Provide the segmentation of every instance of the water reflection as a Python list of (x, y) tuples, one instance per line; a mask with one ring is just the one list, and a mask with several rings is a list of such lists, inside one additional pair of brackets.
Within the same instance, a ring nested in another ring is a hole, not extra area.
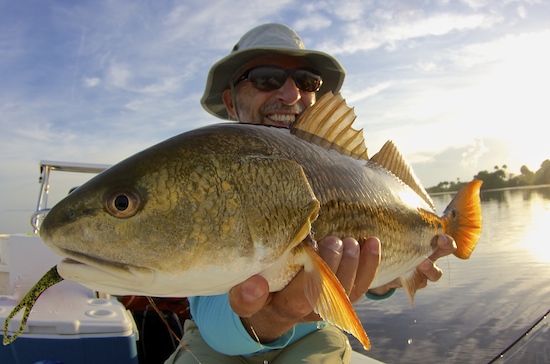
[(480, 196), (482, 201), (486, 202), (491, 201), (496, 201), (500, 203), (506, 203), (507, 201), (507, 194), (509, 194), (510, 190), (497, 190), (495, 191), (481, 191)]
[[(550, 222), (550, 187), (488, 191), (482, 192), (483, 230), (478, 245), (470, 260), (461, 260), (451, 257), (438, 262), (444, 273), (444, 278), (418, 293), (414, 309), (410, 307), (404, 292), (399, 292), (389, 300), (377, 302), (364, 300), (356, 307), (374, 347), (368, 354), (376, 359), (390, 363), (436, 363), (489, 362), (501, 353), (547, 313), (550, 306), (550, 253), (548, 247), (547, 228)], [(437, 211), (443, 211), (453, 196), (447, 194), (434, 197)], [(511, 357), (508, 363), (522, 362), (526, 355), (524, 350)], [(541, 340), (550, 340), (550, 330), (545, 330)]]

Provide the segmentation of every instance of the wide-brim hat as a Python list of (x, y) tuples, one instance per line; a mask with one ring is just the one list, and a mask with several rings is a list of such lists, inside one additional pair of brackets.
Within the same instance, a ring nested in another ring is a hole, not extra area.
[(323, 52), (305, 49), (303, 42), (293, 29), (281, 24), (272, 23), (262, 25), (254, 28), (242, 36), (229, 55), (223, 58), (213, 65), (208, 74), (205, 90), (201, 100), (201, 104), (205, 110), (214, 115), (223, 119), (230, 119), (222, 99), (222, 92), (229, 87), (237, 71), (241, 69), (244, 65), (252, 60), (262, 56), (279, 55), (284, 55), (302, 58), (314, 69), (319, 72), (323, 80), (323, 84), (317, 93), (318, 98), (329, 91), (336, 93), (341, 89), (345, 76), (345, 71), (341, 64), (333, 57)]

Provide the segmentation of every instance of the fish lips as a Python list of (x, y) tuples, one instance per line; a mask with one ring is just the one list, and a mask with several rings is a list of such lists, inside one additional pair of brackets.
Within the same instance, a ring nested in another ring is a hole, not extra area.
[(67, 258), (58, 263), (57, 268), (61, 277), (81, 284), (96, 291), (112, 294), (142, 294), (140, 287), (146, 287), (152, 284), (155, 278), (155, 275), (152, 269), (104, 260), (81, 253), (59, 248), (59, 253)]

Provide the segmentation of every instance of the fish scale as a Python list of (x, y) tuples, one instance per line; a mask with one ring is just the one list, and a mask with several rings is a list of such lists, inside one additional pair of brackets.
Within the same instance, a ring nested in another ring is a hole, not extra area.
[[(260, 274), (266, 278), (272, 291), (280, 290), (304, 267), (304, 291), (314, 310), (323, 318), (356, 336), (366, 349), (370, 347), (369, 340), (339, 281), (308, 243), (306, 237), (311, 236), (317, 240), (330, 235), (355, 237), (359, 241), (368, 236), (377, 236), (382, 242), (382, 258), (372, 287), (400, 279), (412, 302), (419, 278), (415, 267), (434, 250), (434, 235), (444, 233), (454, 236), (458, 247), (456, 256), (468, 259), (481, 232), (481, 214), (479, 198), (480, 181), (473, 181), (458, 193), (441, 217), (436, 215), (430, 198), (397, 148), (390, 141), (372, 158), (368, 159), (362, 132), (350, 128), (356, 117), (340, 96), (327, 93), (305, 112), (291, 130), (269, 127), (238, 124), (218, 124), (186, 132), (151, 147), (121, 162), (88, 181), (51, 209), (41, 225), (40, 236), (52, 250), (68, 258), (57, 265), (61, 277), (78, 282), (94, 290), (118, 295), (185, 296), (222, 294), (253, 275)], [(112, 203), (119, 198), (128, 202), (127, 207)]]

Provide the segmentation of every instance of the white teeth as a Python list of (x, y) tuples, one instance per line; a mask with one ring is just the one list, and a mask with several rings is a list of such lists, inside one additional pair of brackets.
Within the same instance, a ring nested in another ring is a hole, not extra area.
[(283, 114), (275, 114), (267, 116), (269, 119), (275, 121), (289, 123), (294, 122), (296, 117), (295, 115)]

